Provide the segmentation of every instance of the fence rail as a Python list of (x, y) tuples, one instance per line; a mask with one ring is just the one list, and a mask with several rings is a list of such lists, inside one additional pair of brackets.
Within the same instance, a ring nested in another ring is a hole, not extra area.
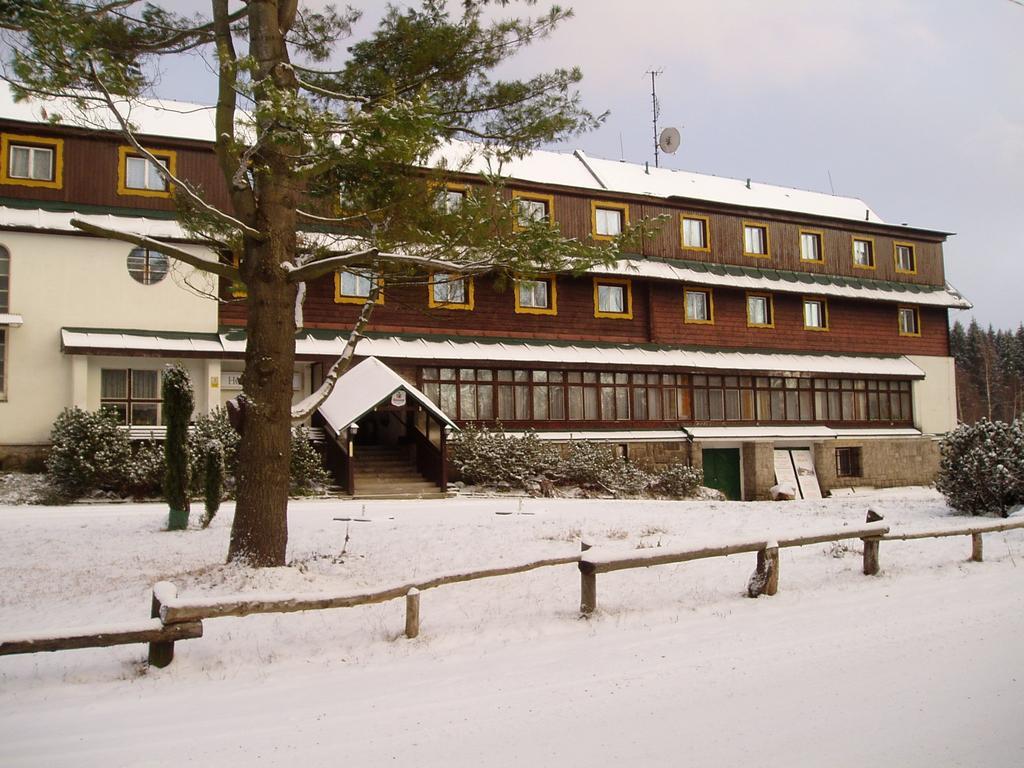
[(149, 643), (149, 664), (163, 668), (172, 662), (175, 641), (202, 637), (204, 620), (221, 617), (353, 607), (406, 598), (405, 635), (410, 638), (418, 636), (420, 621), (420, 592), (441, 586), (515, 574), (548, 567), (577, 564), (581, 580), (580, 613), (588, 617), (597, 607), (596, 575), (603, 573), (754, 552), (757, 556), (755, 569), (747, 584), (748, 596), (775, 595), (779, 584), (779, 549), (860, 538), (864, 543), (863, 574), (874, 575), (879, 572), (879, 544), (883, 541), (903, 541), (954, 536), (972, 536), (972, 560), (981, 562), (983, 534), (1024, 528), (1024, 519), (929, 530), (893, 533), (876, 510), (868, 510), (866, 524), (795, 536), (767, 537), (695, 548), (661, 549), (629, 553), (628, 557), (610, 548), (595, 549), (581, 542), (581, 553), (508, 566), (451, 573), (371, 591), (350, 593), (274, 596), (241, 594), (211, 598), (179, 598), (175, 584), (160, 581), (153, 589), (150, 620), (128, 625), (81, 627), (31, 635), (0, 637), (0, 655), (7, 655), (137, 643)]

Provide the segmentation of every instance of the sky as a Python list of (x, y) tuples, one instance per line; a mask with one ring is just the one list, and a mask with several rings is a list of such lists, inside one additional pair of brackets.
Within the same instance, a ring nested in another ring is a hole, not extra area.
[[(661, 155), (661, 166), (861, 198), (886, 221), (955, 233), (945, 245), (947, 280), (976, 305), (972, 312), (951, 311), (951, 319), (1015, 329), (1024, 319), (1024, 227), (1019, 225), (1024, 183), (1024, 5), (1016, 0), (879, 0), (852, 2), (829, 0), (634, 0), (626, 4), (604, 0), (569, 1), (576, 15), (550, 38), (525, 51), (502, 73), (521, 76), (563, 65), (583, 68), (582, 98), (593, 112), (611, 111), (601, 128), (555, 147), (569, 151), (579, 148), (596, 157), (654, 162), (650, 70), (658, 68), (659, 127), (680, 127), (683, 145), (675, 155)], [(207, 66), (194, 59), (176, 62), (165, 71), (156, 93), (164, 97), (212, 103), (216, 91)], [(365, 16), (354, 30), (354, 40), (372, 30), (385, 4), (377, 0), (350, 0)], [(173, 7), (204, 9), (202, 0), (178, 0)], [(524, 13), (523, 5), (514, 3), (502, 13)]]

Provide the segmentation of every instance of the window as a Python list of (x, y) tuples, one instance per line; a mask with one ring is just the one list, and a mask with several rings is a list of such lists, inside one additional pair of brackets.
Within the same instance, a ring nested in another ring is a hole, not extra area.
[(710, 251), (708, 228), (709, 221), (707, 217), (691, 215), (683, 215), (681, 219), (681, 228), (682, 248), (687, 250)]
[(4, 184), (57, 189), (62, 188), (63, 140), (12, 134), (4, 134), (0, 143), (0, 183)]
[(632, 319), (632, 309), (631, 281), (627, 279), (603, 278), (594, 278), (594, 317), (602, 318)]
[[(123, 195), (162, 197), (170, 197), (170, 186), (154, 163), (147, 158), (141, 156), (131, 147), (119, 147), (118, 194)], [(149, 150), (172, 176), (176, 173), (176, 153), (168, 150)]]
[(159, 372), (155, 370), (101, 369), (101, 408), (114, 413), (122, 425), (156, 426), (161, 423), (160, 413), (161, 409), (160, 380)]
[(551, 222), (553, 218), (554, 197), (550, 195), (538, 195), (513, 192), (516, 212), (516, 225), (523, 228), (534, 222), (543, 221)]
[(684, 321), (688, 323), (713, 324), (713, 301), (711, 289), (686, 289), (684, 291)]
[(0, 399), (6, 399), (7, 388), (6, 385), (6, 359), (7, 337), (7, 327), (0, 327)]
[(902, 336), (920, 336), (921, 334), (919, 313), (916, 307), (901, 307), (898, 307), (898, 320), (899, 334)]
[(868, 269), (875, 269), (874, 244), (873, 240), (865, 238), (854, 238), (852, 246), (853, 258), (853, 265), (855, 268)]
[(914, 245), (902, 243), (894, 244), (895, 254), (895, 267), (897, 273), (903, 273), (914, 274), (917, 270)]
[(824, 261), (823, 252), (823, 233), (815, 231), (800, 230), (800, 260), (804, 262), (812, 262), (821, 263)]
[(436, 200), (437, 208), (444, 213), (453, 213), (459, 210), (465, 201), (468, 188), (462, 185), (458, 185), (448, 184), (439, 192)]
[[(371, 292), (371, 287), (374, 279), (370, 271), (340, 271), (335, 273), (335, 303), (343, 303), (364, 304)], [(377, 278), (378, 292), (375, 302), (379, 305), (384, 304), (382, 279)]]
[(807, 330), (818, 330), (825, 331), (829, 330), (827, 302), (823, 299), (812, 298), (812, 299), (805, 298), (803, 301), (803, 308), (804, 328)]
[(862, 477), (861, 451), (861, 447), (845, 447), (843, 448), (837, 448), (835, 452), (836, 458), (836, 477)]
[(460, 310), (472, 310), (474, 303), (474, 290), (472, 278), (463, 277), (455, 273), (436, 272), (432, 274), (429, 289), (429, 307), (434, 308)]
[(604, 240), (609, 240), (621, 234), (628, 223), (628, 206), (617, 204), (592, 201), (591, 205), (592, 217), (592, 232), (595, 239)]
[(515, 312), (523, 314), (557, 314), (557, 295), (556, 282), (554, 276), (532, 278), (520, 278), (516, 280), (515, 301)]
[(763, 225), (744, 223), (743, 227), (744, 231), (744, 255), (765, 258), (769, 256), (769, 248), (768, 231), (767, 227)]
[(748, 327), (774, 327), (773, 310), (773, 303), (771, 295), (767, 294), (747, 294), (747, 323)]
[(137, 248), (130, 251), (127, 261), (128, 272), (136, 281), (144, 285), (150, 285), (158, 283), (166, 276), (169, 270), (169, 260), (167, 256), (159, 252), (141, 248)]

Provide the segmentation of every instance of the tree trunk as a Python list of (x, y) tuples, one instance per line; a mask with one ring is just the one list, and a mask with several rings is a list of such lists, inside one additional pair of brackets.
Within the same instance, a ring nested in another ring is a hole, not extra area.
[(304, 193), (304, 184), (293, 175), (292, 158), (302, 150), (282, 140), (264, 141), (264, 136), (275, 132), (277, 118), (274, 114), (276, 101), (296, 92), (298, 86), (289, 64), (285, 41), (288, 13), (279, 17), (277, 3), (266, 1), (249, 3), (250, 54), (257, 64), (255, 98), (258, 103), (256, 127), (258, 151), (254, 153), (251, 164), (256, 204), (250, 225), (266, 235), (264, 240), (245, 239), (241, 273), (247, 288), (247, 343), (243, 383), (242, 434), (239, 448), (237, 502), (227, 560), (243, 560), (255, 567), (283, 566), (286, 562), (288, 493), (290, 481), (291, 410), (294, 363), (296, 286), (288, 281), (282, 263), (294, 263), (296, 253), (297, 203)]
[(227, 560), (242, 559), (257, 567), (284, 565), (287, 545), (287, 508), (290, 479), (291, 408), (295, 336), (294, 315), (295, 286), (286, 282), (278, 265), (288, 257), (274, 241), (249, 252), (249, 257), (265, 266), (259, 278), (248, 282), (247, 346), (243, 384), (245, 399), (238, 463), (237, 503)]

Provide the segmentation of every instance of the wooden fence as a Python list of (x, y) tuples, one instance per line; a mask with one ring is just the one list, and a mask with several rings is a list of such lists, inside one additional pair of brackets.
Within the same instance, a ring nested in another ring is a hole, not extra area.
[(863, 574), (874, 575), (879, 571), (879, 542), (969, 535), (972, 539), (971, 560), (980, 562), (983, 558), (982, 535), (1024, 527), (1024, 519), (912, 532), (892, 533), (880, 515), (869, 509), (866, 524), (798, 536), (768, 537), (696, 548), (652, 549), (623, 555), (621, 550), (593, 548), (581, 543), (581, 553), (510, 566), (447, 574), (367, 592), (281, 596), (236, 595), (212, 598), (180, 598), (174, 585), (163, 581), (153, 587), (150, 619), (131, 624), (86, 627), (14, 637), (0, 637), (0, 655), (18, 654), (137, 643), (149, 644), (149, 664), (163, 668), (172, 662), (175, 641), (202, 637), (204, 619), (265, 613), (278, 613), (352, 607), (403, 598), (406, 602), (405, 636), (413, 639), (420, 631), (420, 592), (449, 584), (516, 574), (547, 567), (577, 563), (581, 581), (580, 613), (587, 617), (597, 609), (596, 574), (747, 553), (757, 553), (755, 569), (747, 584), (748, 596), (775, 595), (779, 585), (779, 549), (854, 539), (863, 540)]

